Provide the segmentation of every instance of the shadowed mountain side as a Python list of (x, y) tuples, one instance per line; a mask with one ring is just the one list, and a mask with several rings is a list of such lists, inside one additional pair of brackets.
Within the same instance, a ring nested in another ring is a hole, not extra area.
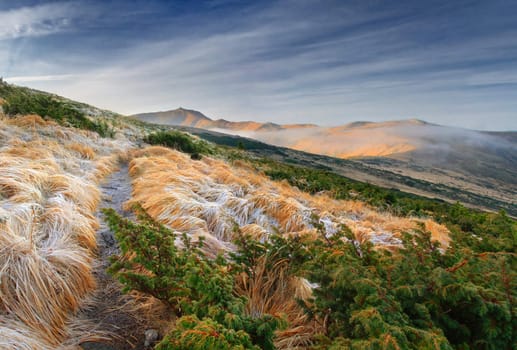
[(411, 164), (409, 161), (383, 157), (378, 157), (343, 159), (299, 151), (283, 147), (278, 147), (252, 139), (223, 133), (211, 130), (179, 126), (178, 129), (190, 132), (217, 144), (232, 146), (243, 145), (246, 150), (259, 156), (265, 156), (286, 162), (310, 167), (330, 170), (351, 179), (370, 183), (384, 187), (398, 189), (402, 191), (437, 199), (453, 202), (459, 201), (471, 207), (494, 211), (505, 209), (511, 216), (517, 217), (517, 204), (515, 200), (517, 193), (515, 184), (502, 182), (496, 187), (487, 187), (493, 180), (483, 179), (482, 175), (466, 177), (460, 173)]
[(179, 125), (197, 127), (203, 127), (213, 121), (201, 113), (197, 111), (180, 108), (177, 109), (172, 111), (163, 111), (161, 112), (145, 113), (134, 116), (141, 120), (152, 123), (170, 125)]
[[(437, 125), (415, 119), (377, 123), (361, 121), (335, 127), (322, 127), (310, 125), (285, 126), (269, 123), (214, 121), (198, 112), (179, 109), (152, 117), (136, 116), (141, 119), (172, 125), (194, 126), (227, 134), (238, 135), (273, 145), (310, 153), (345, 159), (354, 159), (348, 162), (323, 161), (323, 165), (334, 164), (354, 164), (355, 168), (362, 167), (361, 173), (354, 176), (344, 174), (355, 179), (415, 192), (415, 185), (406, 186), (410, 181), (401, 181), (399, 177), (406, 177), (425, 182), (434, 186), (445, 186), (465, 191), (514, 205), (517, 197), (517, 132), (484, 132)], [(449, 190), (436, 191), (432, 186), (420, 186), (418, 191), (429, 192), (425, 195), (452, 200), (459, 200), (494, 210), (505, 207), (500, 205), (486, 205), (484, 199), (479, 202), (460, 198)], [(185, 122), (181, 115), (189, 114), (188, 122), (197, 117), (195, 124)], [(373, 171), (381, 171), (380, 178), (370, 179)], [(343, 173), (341, 166), (334, 170)], [(385, 175), (385, 170), (393, 175)]]

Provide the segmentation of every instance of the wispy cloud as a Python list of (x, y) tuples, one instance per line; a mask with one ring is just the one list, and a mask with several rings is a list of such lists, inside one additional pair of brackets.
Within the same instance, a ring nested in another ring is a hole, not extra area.
[[(50, 40), (51, 36), (22, 48), (18, 47), (10, 60), (9, 80), (48, 90), (123, 113), (132, 113), (173, 108), (181, 106), (199, 109), (211, 117), (218, 118), (284, 122), (316, 122), (330, 126), (360, 119), (374, 121), (415, 117), (433, 122), (482, 129), (517, 129), (517, 90), (511, 88), (516, 82), (517, 46), (513, 39), (517, 33), (517, 27), (508, 14), (512, 11), (499, 4), (454, 4), (445, 2), (440, 6), (413, 6), (411, 2), (398, 6), (363, 6), (361, 2), (287, 0), (280, 2), (257, 2), (243, 6), (230, 1), (212, 2), (205, 8), (186, 9), (179, 3), (169, 6), (161, 2), (137, 2), (130, 7), (119, 1), (93, 2), (100, 14), (79, 23), (65, 43)], [(57, 18), (76, 18), (77, 11), (65, 8)], [(4, 50), (0, 40), (0, 68)], [(482, 15), (482, 23), (475, 20)]]
[(23, 76), (5, 77), (4, 80), (10, 83), (27, 83), (36, 82), (55, 81), (59, 81), (75, 79), (80, 78), (80, 75), (68, 74), (61, 74), (59, 75), (51, 75), (29, 76)]
[(78, 14), (77, 3), (66, 2), (53, 3), (17, 8), (6, 11), (0, 12), (0, 39), (10, 39), (31, 36), (40, 36), (55, 33), (67, 29), (70, 25), (72, 17)]

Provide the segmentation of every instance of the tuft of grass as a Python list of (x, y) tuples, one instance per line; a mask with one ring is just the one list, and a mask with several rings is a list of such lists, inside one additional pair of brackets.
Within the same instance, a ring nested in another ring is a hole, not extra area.
[(0, 156), (0, 170), (3, 174), (0, 180), (0, 204), (2, 208), (10, 208), (5, 211), (0, 224), (0, 272), (0, 313), (14, 316), (33, 331), (39, 334), (38, 338), (49, 344), (58, 345), (67, 334), (66, 327), (71, 314), (77, 311), (85, 295), (94, 288), (95, 282), (92, 273), (92, 251), (96, 246), (95, 234), (96, 222), (91, 214), (99, 200), (99, 193), (96, 187), (77, 177), (62, 173), (61, 169), (54, 162), (41, 159), (24, 158), (23, 153), (31, 155), (33, 150), (17, 149), (14, 156), (6, 151)]
[(87, 145), (80, 143), (75, 142), (68, 145), (67, 148), (74, 151), (78, 153), (82, 158), (91, 160), (95, 158), (95, 152), (93, 148)]

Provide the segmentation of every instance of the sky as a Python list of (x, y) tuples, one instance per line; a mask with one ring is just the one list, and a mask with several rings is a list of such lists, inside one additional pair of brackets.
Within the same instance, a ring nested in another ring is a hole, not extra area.
[(178, 1), (126, 1), (122, 0), (68, 1), (0, 0), (0, 75), (8, 82), (51, 92), (124, 114), (169, 110), (181, 107), (198, 110), (214, 119), (269, 121), (280, 123), (314, 123), (322, 125), (339, 125), (355, 121), (378, 121), (416, 118), (434, 123), (481, 130), (517, 130), (517, 0), (455, 1), (308, 0), (256, 1), (214, 0)]

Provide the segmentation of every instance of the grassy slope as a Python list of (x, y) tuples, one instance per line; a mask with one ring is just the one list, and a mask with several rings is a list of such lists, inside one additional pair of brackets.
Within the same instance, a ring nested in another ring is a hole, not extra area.
[(517, 203), (505, 201), (444, 184), (436, 183), (414, 178), (380, 168), (374, 158), (370, 161), (356, 160), (348, 160), (313, 154), (270, 145), (255, 140), (208, 131), (200, 129), (181, 127), (178, 129), (187, 131), (214, 143), (232, 147), (236, 147), (240, 144), (248, 151), (260, 157), (272, 158), (278, 161), (313, 168), (327, 170), (351, 179), (361, 182), (366, 182), (386, 188), (392, 188), (430, 198), (434, 198), (454, 203), (458, 201), (470, 207), (493, 211), (505, 210), (510, 216), (517, 217)]
[[(149, 147), (136, 152), (130, 166), (134, 189), (134, 201), (140, 204), (152, 218), (179, 232), (186, 232), (194, 239), (204, 237), (203, 250), (212, 258), (217, 250), (230, 251), (240, 232), (248, 235), (237, 259), (250, 262), (250, 278), (242, 285), (234, 279), (238, 293), (245, 296), (254, 319), (286, 312), (289, 327), (276, 335), (275, 342), (280, 349), (287, 349), (289, 344), (303, 345), (320, 342), (312, 337), (323, 330), (310, 328), (310, 323), (298, 317), (300, 309), (291, 308), (293, 300), (284, 296), (299, 294), (298, 289), (289, 289), (290, 280), (301, 288), (299, 276), (305, 276), (322, 287), (315, 290), (315, 313), (333, 325), (323, 332), (329, 337), (319, 344), (321, 349), (364, 348), (461, 348), (489, 343), (488, 349), (505, 348), (510, 342), (514, 314), (515, 274), (507, 272), (515, 267), (516, 223), (503, 214), (487, 214), (452, 205), (349, 180), (327, 171), (301, 167), (266, 159), (255, 159), (246, 151), (217, 147), (208, 151), (227, 161), (206, 157), (194, 162), (187, 155), (161, 147)], [(125, 269), (119, 277), (130, 288), (147, 292), (169, 301), (182, 296), (160, 294), (176, 275), (147, 257), (163, 245), (156, 243), (172, 234), (168, 231), (149, 228), (129, 229), (122, 238), (142, 230), (150, 240), (132, 238), (130, 253), (134, 253), (152, 268), (157, 281), (147, 280), (148, 274), (138, 269), (138, 265), (122, 265), (139, 276), (129, 275)], [(372, 231), (366, 235), (372, 240), (388, 231), (414, 232), (404, 218), (372, 212), (361, 201), (343, 200), (351, 197), (367, 202), (375, 207), (408, 215), (430, 215), (449, 227), (453, 240), (448, 249), (442, 251), (416, 230), (412, 236), (401, 235), (406, 249), (390, 251), (372, 249), (364, 235), (365, 225), (371, 225)], [(206, 329), (225, 332), (223, 325), (234, 330), (243, 330), (242, 325), (211, 316), (216, 323), (207, 325), (206, 313), (193, 310), (186, 329), (179, 327), (162, 342), (163, 349), (185, 349), (190, 347), (167, 347), (183, 341), (207, 345), (210, 337), (189, 338), (190, 334), (213, 334)], [(308, 209), (330, 224), (325, 233), (337, 221), (348, 226), (352, 245), (326, 236), (318, 242), (318, 225), (310, 225)], [(276, 257), (270, 264), (265, 276), (261, 258), (284, 251), (288, 258)], [(293, 241), (267, 248), (268, 238), (293, 237)], [(282, 182), (268, 180), (256, 170), (262, 170), (273, 180), (285, 180), (306, 192), (319, 195), (308, 195)], [(210, 301), (211, 291), (207, 290), (200, 297), (193, 293), (188, 296)], [(249, 249), (255, 244), (261, 255), (258, 260)], [(168, 139), (164, 137), (148, 139), (160, 143)], [(236, 269), (231, 262), (225, 262), (231, 272)], [(176, 148), (183, 149), (179, 143), (166, 142)], [(170, 140), (177, 140), (177, 132), (171, 132)], [(299, 260), (307, 259), (308, 263), (297, 266)], [(358, 221), (363, 227), (353, 226)]]
[[(304, 191), (311, 193), (326, 192), (329, 197), (340, 199), (358, 199), (378, 208), (403, 215), (430, 215), (450, 228), (454, 238), (465, 242), (464, 246), (477, 252), (492, 251), (514, 251), (517, 239), (515, 223), (503, 214), (498, 215), (476, 212), (463, 207), (379, 187), (347, 179), (334, 173), (326, 162), (328, 157), (313, 156), (238, 138), (230, 138), (212, 133), (206, 133), (217, 143), (245, 148), (249, 151), (225, 147), (215, 147), (209, 151), (229, 161), (243, 160), (257, 170), (264, 171), (272, 180), (286, 180)], [(22, 174), (28, 169), (34, 168), (33, 160), (58, 158), (68, 154), (53, 142), (41, 144), (37, 147), (22, 147), (22, 143), (12, 142), (11, 137), (16, 134), (8, 128), (21, 128), (20, 135), (24, 139), (44, 136), (54, 141), (68, 135), (65, 140), (82, 140), (65, 146), (76, 156), (65, 156), (67, 167), (75, 168), (73, 164), (83, 164), (78, 158), (95, 158), (97, 143), (105, 145), (107, 141), (97, 138), (94, 133), (57, 126), (50, 121), (44, 122), (34, 117), (4, 121), (15, 125), (2, 128), (4, 138), (12, 143), (10, 152), (19, 157), (29, 158), (26, 163), (16, 160)], [(47, 118), (64, 125), (77, 126), (92, 131), (103, 132), (91, 128), (91, 124), (76, 121), (77, 114), (87, 119), (95, 123), (96, 112), (90, 107), (78, 104), (53, 96), (31, 90), (14, 88), (14, 93), (1, 90), (5, 109), (6, 103), (24, 107), (24, 98), (28, 99), (30, 108), (27, 112), (41, 111), (43, 106)], [(59, 343), (66, 335), (50, 314), (49, 318), (50, 326), (33, 333), (35, 321), (30, 318), (41, 313), (26, 305), (26, 309), (20, 306), (19, 310), (29, 328), (24, 334), (13, 334), (21, 325), (12, 320), (11, 327), (1, 329), (5, 334), (5, 339), (15, 336), (20, 337), (18, 341), (38, 338), (36, 334), (41, 331), (52, 331), (50, 343)], [(109, 128), (118, 129), (121, 134), (141, 142), (144, 134), (162, 129), (166, 130), (171, 128), (150, 125), (115, 116), (98, 113), (97, 117), (105, 120)], [(66, 193), (61, 194), (63, 185), (50, 184), (36, 189), (45, 194), (40, 200), (48, 200), (47, 196), (71, 196)], [(9, 230), (27, 239), (27, 231), (18, 231), (24, 225), (15, 224)], [(67, 316), (59, 316), (59, 322), (67, 319), (77, 306), (59, 309)], [(34, 178), (28, 177), (25, 182), (13, 181), (18, 186), (34, 186)], [(72, 195), (77, 191), (85, 190), (86, 185), (69, 186)], [(13, 192), (2, 192), (2, 201), (12, 201)], [(13, 259), (6, 257), (7, 268), (24, 268), (12, 264)], [(57, 152), (55, 156), (38, 157), (39, 152)], [(87, 208), (80, 209), (81, 214), (91, 212), (94, 205), (86, 204)], [(196, 163), (184, 158), (185, 165), (196, 167)], [(27, 288), (35, 284), (13, 281)], [(81, 195), (77, 195), (78, 206), (84, 206)], [(24, 249), (10, 252), (17, 256), (24, 253)], [(205, 174), (211, 171), (209, 159), (208, 168), (200, 172)], [(287, 222), (291, 219), (278, 217), (278, 222)], [(66, 230), (62, 230), (54, 234), (59, 238)], [(142, 200), (150, 200), (148, 190)], [(79, 297), (85, 292), (80, 292), (68, 299)], [(89, 181), (97, 176), (85, 174)], [(44, 307), (59, 308), (57, 304), (51, 304)], [(278, 160), (256, 157), (266, 155)], [(37, 238), (46, 239), (47, 234), (43, 233)], [(2, 282), (3, 288), (9, 288), (9, 283)], [(479, 242), (471, 237), (484, 237)], [(84, 146), (86, 139), (91, 150)], [(222, 174), (225, 181), (230, 181), (226, 175)], [(274, 199), (268, 199), (267, 203), (274, 203)], [(186, 200), (185, 205), (190, 205), (192, 201)], [(193, 171), (183, 175), (193, 176)], [(34, 253), (41, 253), (38, 246)], [(63, 169), (58, 168), (58, 176)], [(286, 206), (293, 204), (287, 200)], [(99, 169), (107, 168), (100, 164)], [(51, 297), (43, 300), (56, 300)], [(49, 277), (45, 275), (34, 278)], [(353, 162), (349, 166), (354, 169)], [(206, 215), (214, 215), (209, 211)], [(283, 214), (281, 207), (278, 212)]]
[(56, 349), (63, 344), (72, 344), (88, 337), (91, 325), (74, 317), (88, 295), (95, 287), (95, 280), (92, 271), (96, 241), (97, 220), (92, 216), (100, 197), (98, 182), (115, 167), (119, 151), (125, 147), (125, 143), (99, 138), (95, 133), (64, 127), (35, 115), (6, 118), (0, 113), (0, 215), (0, 268), (1, 273), (0, 296), (0, 349)]

